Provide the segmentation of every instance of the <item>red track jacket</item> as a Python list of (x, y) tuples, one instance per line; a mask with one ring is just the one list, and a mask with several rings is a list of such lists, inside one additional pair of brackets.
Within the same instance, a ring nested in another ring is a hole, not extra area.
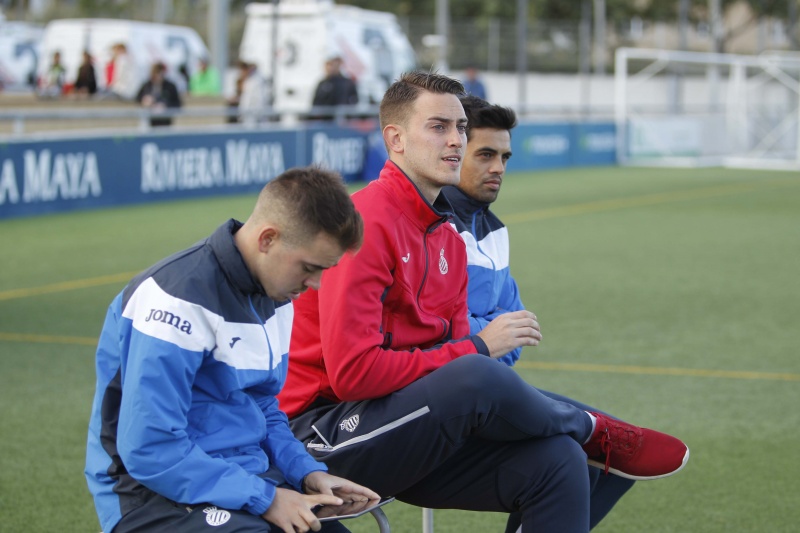
[(430, 205), (410, 179), (393, 162), (387, 162), (378, 179), (353, 195), (353, 200), (365, 223), (364, 244), (356, 256), (346, 254), (337, 266), (324, 273), (320, 291), (309, 290), (296, 301), (287, 380), (279, 398), (281, 407), (291, 418), (303, 412), (319, 396), (338, 402), (382, 397), (405, 386), (460, 356), (472, 353), (489, 354), (485, 343), (477, 336), (470, 337), (467, 304), (467, 258), (464, 241), (447, 220), (447, 216)]

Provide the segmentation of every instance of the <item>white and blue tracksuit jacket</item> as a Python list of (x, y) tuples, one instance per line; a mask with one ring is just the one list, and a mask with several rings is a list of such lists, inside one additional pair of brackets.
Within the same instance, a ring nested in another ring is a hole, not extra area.
[[(468, 305), (471, 334), (475, 335), (496, 317), (503, 313), (525, 309), (520, 299), (518, 287), (509, 270), (509, 241), (507, 228), (489, 209), (489, 204), (471, 198), (456, 187), (448, 186), (442, 192), (450, 203), (455, 213), (453, 223), (466, 244), (468, 259)], [(511, 366), (520, 358), (521, 348), (517, 348), (499, 359)]]
[(232, 239), (241, 224), (231, 219), (205, 240), (158, 263), (133, 279), (110, 305), (99, 341), (96, 362), (97, 382), (89, 430), (85, 473), (103, 530), (110, 532), (125, 514), (143, 504), (154, 492), (176, 502), (188, 505), (206, 503), (229, 509), (243, 509), (259, 516), (269, 508), (275, 494), (275, 484), (260, 477), (272, 465), (281, 470), (289, 484), (299, 489), (306, 474), (327, 468), (310, 457), (291, 432), (276, 399), (286, 377), (293, 310), (291, 302), (274, 302), (251, 276)]

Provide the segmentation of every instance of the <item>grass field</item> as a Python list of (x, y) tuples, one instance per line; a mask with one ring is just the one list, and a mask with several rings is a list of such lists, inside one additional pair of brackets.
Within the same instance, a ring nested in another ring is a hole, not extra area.
[[(675, 477), (637, 484), (596, 531), (607, 532), (788, 532), (800, 529), (800, 464), (795, 447), (800, 436), (800, 282), (800, 175), (757, 171), (602, 168), (509, 175), (495, 209), (509, 226), (512, 246), (511, 265), (526, 304), (539, 315), (545, 339), (537, 349), (527, 349), (516, 368), (530, 383), (571, 396), (635, 422), (679, 435), (693, 451), (687, 468)], [(2, 408), (0, 450), (0, 532), (97, 532), (99, 528), (82, 473), (86, 430), (94, 384), (93, 349), (108, 304), (133, 273), (209, 234), (226, 217), (246, 218), (255, 198), (251, 196), (160, 204), (0, 222), (0, 404)], [(503, 515), (436, 510), (436, 532), (503, 531)], [(395, 533), (421, 531), (420, 510), (397, 502), (386, 507)], [(357, 533), (377, 530), (369, 517), (348, 523)]]

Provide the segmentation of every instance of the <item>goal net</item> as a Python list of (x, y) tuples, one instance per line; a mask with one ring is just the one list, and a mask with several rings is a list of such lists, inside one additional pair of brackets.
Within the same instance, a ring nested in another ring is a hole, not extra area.
[(757, 56), (643, 49), (621, 48), (615, 52), (615, 117), (617, 128), (617, 152), (619, 164), (631, 165), (718, 166), (773, 169), (800, 169), (800, 55), (787, 52), (767, 52)]

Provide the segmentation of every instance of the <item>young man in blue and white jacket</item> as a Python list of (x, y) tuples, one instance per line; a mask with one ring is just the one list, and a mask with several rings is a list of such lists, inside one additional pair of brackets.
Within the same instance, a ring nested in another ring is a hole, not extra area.
[[(511, 131), (516, 125), (516, 115), (512, 109), (490, 104), (477, 96), (470, 95), (460, 98), (467, 117), (467, 147), (461, 170), (459, 186), (447, 186), (442, 191), (454, 209), (454, 224), (467, 245), (468, 259), (468, 303), (471, 334), (479, 332), (495, 318), (505, 313), (524, 309), (517, 285), (509, 270), (509, 240), (506, 226), (490, 209), (490, 205), (496, 200), (499, 194), (507, 163), (511, 156)], [(499, 359), (511, 366), (519, 359), (522, 349), (520, 346)]]
[[(203, 241), (165, 259), (136, 276), (110, 305), (99, 341), (96, 360), (97, 383), (89, 429), (85, 474), (103, 531), (117, 533), (147, 531), (194, 532), (210, 526), (224, 532), (319, 531), (321, 526), (311, 508), (379, 497), (371, 490), (327, 473), (327, 466), (314, 460), (292, 433), (275, 397), (285, 381), (293, 315), (292, 301), (308, 288), (318, 289), (322, 271), (336, 265), (344, 253), (360, 248), (364, 225), (338, 175), (313, 167), (289, 170), (262, 188), (252, 215), (243, 223), (230, 219)], [(336, 522), (327, 524), (326, 531), (347, 531)]]
[[(502, 184), (507, 162), (511, 156), (511, 130), (517, 125), (514, 110), (489, 103), (473, 95), (460, 98), (467, 117), (467, 143), (458, 187), (448, 186), (442, 191), (454, 210), (454, 224), (466, 243), (468, 259), (468, 305), (471, 334), (475, 335), (496, 317), (509, 312), (524, 309), (517, 284), (509, 271), (509, 240), (506, 226), (489, 208), (497, 198)], [(604, 475), (601, 468), (589, 466), (588, 470), (590, 481), (590, 527), (595, 527), (632, 485), (633, 481), (614, 475)], [(543, 394), (593, 412), (598, 410), (563, 396), (540, 389)], [(521, 347), (498, 359), (511, 367), (520, 357)], [(512, 514), (507, 531), (514, 531), (520, 520)]]

